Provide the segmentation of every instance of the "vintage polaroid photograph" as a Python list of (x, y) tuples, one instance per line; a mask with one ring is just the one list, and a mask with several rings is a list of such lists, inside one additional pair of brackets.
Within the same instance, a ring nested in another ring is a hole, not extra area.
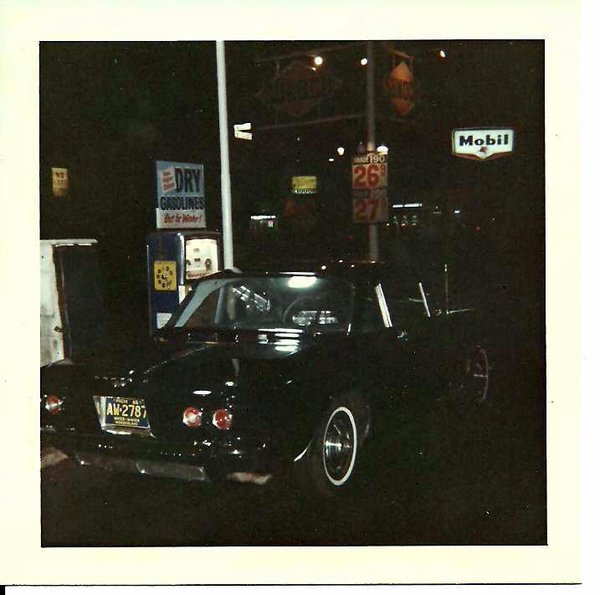
[[(109, 33), (104, 19), (98, 32), (34, 29), (28, 48), (35, 63), (32, 167), (31, 277), (35, 277), (30, 327), (39, 340), (31, 349), (28, 444), (27, 498), (20, 505), (32, 519), (16, 543), (39, 561), (40, 574), (28, 579), (16, 566), (3, 582), (33, 584), (349, 584), (577, 582), (577, 475), (573, 463), (577, 394), (560, 392), (576, 374), (575, 332), (564, 309), (577, 296), (561, 294), (574, 271), (556, 286), (556, 230), (569, 229), (570, 216), (558, 195), (573, 184), (573, 172), (555, 140), (563, 125), (554, 77), (567, 55), (569, 35), (549, 16), (536, 23), (533, 2), (514, 29), (501, 14), (495, 30), (475, 5), (461, 2), (462, 25), (453, 11), (439, 9), (455, 27), (428, 27), (416, 8), (417, 27), (362, 27), (358, 16), (348, 29), (285, 29), (302, 12), (317, 20), (313, 4), (276, 17), (286, 33), (209, 27), (225, 8), (208, 7), (199, 34), (160, 34), (155, 12), (146, 32)], [(576, 12), (559, 3), (561, 22), (576, 20)], [(199, 555), (203, 562), (186, 574), (177, 570)], [(78, 563), (67, 569), (56, 564), (68, 552)], [(382, 1), (378, 18), (400, 10)], [(325, 4), (329, 19), (344, 9)], [(217, 561), (235, 560), (230, 574)], [(560, 233), (563, 248), (575, 240)], [(131, 558), (128, 570), (114, 563)], [(562, 267), (569, 250), (557, 253)]]
[[(218, 81), (215, 42), (50, 42), (40, 44), (40, 208), (42, 284), (42, 545), (546, 545), (546, 507), (544, 264), (544, 44), (543, 40), (318, 41), (224, 43), (227, 81)], [(218, 83), (227, 86), (231, 221), (222, 218)], [(45, 445), (69, 456), (57, 465), (45, 465)]]

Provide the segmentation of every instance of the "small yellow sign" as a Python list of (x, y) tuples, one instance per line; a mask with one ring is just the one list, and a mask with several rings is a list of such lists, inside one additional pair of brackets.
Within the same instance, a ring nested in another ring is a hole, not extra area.
[(317, 177), (315, 176), (293, 176), (291, 179), (291, 188), (293, 194), (316, 194), (318, 186)]
[(51, 167), (52, 177), (52, 191), (54, 197), (64, 197), (68, 195), (69, 186), (68, 179), (68, 168)]
[(176, 276), (176, 261), (154, 261), (154, 289), (158, 291), (174, 291), (177, 289)]

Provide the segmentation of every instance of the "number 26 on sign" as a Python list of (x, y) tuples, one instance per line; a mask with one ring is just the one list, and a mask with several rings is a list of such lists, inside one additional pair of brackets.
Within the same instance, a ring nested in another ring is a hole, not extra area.
[(352, 187), (355, 189), (366, 189), (379, 188), (387, 186), (387, 167), (386, 163), (373, 163), (369, 164), (354, 164), (352, 170)]

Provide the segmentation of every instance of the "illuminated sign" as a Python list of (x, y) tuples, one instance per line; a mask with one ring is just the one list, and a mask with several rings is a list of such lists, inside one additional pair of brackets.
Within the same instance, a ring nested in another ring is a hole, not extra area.
[(190, 238), (185, 240), (185, 275), (186, 281), (201, 278), (216, 272), (218, 264), (218, 247), (217, 240), (212, 238)]
[(505, 156), (513, 152), (514, 144), (514, 130), (501, 128), (472, 128), (468, 129), (455, 129), (452, 133), (452, 152), (454, 156), (475, 160), (486, 160)]
[(316, 176), (293, 176), (291, 179), (291, 188), (292, 194), (316, 194), (318, 189), (318, 182)]
[(357, 155), (352, 158), (352, 186), (353, 190), (380, 188), (387, 188), (387, 154), (375, 152), (370, 152), (363, 155)]
[(369, 152), (365, 154), (352, 156), (352, 185), (353, 207), (353, 222), (358, 223), (388, 222), (388, 199), (387, 195), (388, 177), (388, 155), (375, 152)]
[(251, 123), (244, 123), (242, 124), (234, 124), (234, 137), (245, 140), (252, 140), (253, 136), (252, 135), (251, 127)]
[(392, 70), (384, 83), (384, 87), (389, 97), (392, 104), (400, 116), (405, 116), (413, 109), (415, 96), (414, 83), (414, 79), (411, 67), (412, 59), (408, 56), (410, 63), (403, 61)]
[(156, 170), (157, 195), (156, 202), (156, 223), (157, 229), (206, 228), (204, 180), (204, 168), (202, 164), (156, 161)]

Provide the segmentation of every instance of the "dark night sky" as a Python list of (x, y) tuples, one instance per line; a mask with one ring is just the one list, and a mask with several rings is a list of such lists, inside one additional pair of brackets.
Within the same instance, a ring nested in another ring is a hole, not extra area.
[[(219, 156), (216, 76), (214, 44), (209, 42), (115, 43), (42, 43), (40, 54), (40, 101), (42, 234), (103, 233), (117, 213), (144, 226), (153, 225), (154, 161), (162, 159), (205, 163), (209, 216), (209, 226), (219, 227)], [(390, 146), (392, 192), (400, 195), (410, 190), (437, 191), (457, 185), (489, 184), (488, 176), (510, 171), (515, 161), (540, 161), (543, 145), (543, 44), (539, 42), (411, 42), (395, 45), (414, 56), (418, 103), (404, 125), (378, 119), (378, 136)], [(365, 136), (364, 122), (352, 122), (256, 133), (252, 143), (231, 140), (231, 159), (234, 194), (243, 211), (257, 209), (262, 199), (276, 204), (281, 198), (281, 175), (301, 160), (301, 168), (327, 170), (327, 159), (340, 143), (352, 148)], [(255, 64), (254, 59), (338, 43), (332, 42), (228, 43), (229, 124), (250, 120), (255, 124), (273, 122), (273, 113), (254, 95), (274, 73), (273, 63)], [(476, 165), (449, 156), (449, 132), (457, 126), (512, 126), (517, 130), (518, 158)], [(329, 106), (332, 113), (364, 110), (363, 72), (355, 64), (362, 51), (360, 47), (327, 55), (327, 72), (345, 83), (337, 99)], [(49, 196), (49, 169), (53, 164), (70, 167), (72, 198), (60, 216)], [(390, 57), (378, 52), (378, 73), (382, 78), (391, 68)], [(377, 113), (382, 116), (395, 115), (380, 92)], [(339, 177), (348, 183), (347, 171), (339, 166)], [(440, 61), (437, 49), (445, 49), (449, 58)]]
[[(98, 237), (110, 270), (106, 283), (114, 289), (134, 279), (138, 304), (145, 303), (145, 234), (154, 229), (155, 160), (204, 163), (205, 169), (208, 228), (220, 229), (220, 165), (215, 46), (213, 42), (107, 43), (41, 43), (40, 48), (40, 237)], [(394, 47), (413, 56), (417, 104), (404, 123), (385, 119), (395, 115), (378, 82), (377, 137), (390, 147), (390, 201), (415, 200), (431, 203), (447, 200), (470, 212), (475, 223), (485, 224), (495, 218), (495, 250), (506, 255), (507, 267), (519, 257), (510, 253), (518, 245), (530, 254), (529, 270), (543, 266), (544, 200), (544, 44), (539, 41), (394, 41)], [(290, 174), (318, 174), (321, 193), (321, 225), (311, 244), (340, 233), (364, 233), (351, 224), (350, 157), (359, 141), (366, 137), (364, 120), (263, 132), (259, 127), (274, 122), (274, 113), (255, 95), (274, 74), (275, 63), (256, 60), (341, 43), (337, 41), (309, 42), (227, 42), (227, 62), (231, 169), (236, 253), (241, 255), (248, 244), (248, 215), (263, 210), (280, 214)], [(509, 157), (479, 164), (450, 155), (450, 133), (454, 127), (503, 126), (515, 128), (516, 151)], [(364, 69), (357, 65), (364, 48), (355, 46), (325, 55), (324, 72), (342, 82), (341, 92), (323, 105), (323, 115), (365, 111)], [(64, 200), (51, 197), (50, 167), (69, 167), (70, 196)], [(383, 79), (393, 67), (391, 57), (378, 42), (376, 55), (377, 79)], [(232, 139), (232, 125), (251, 120), (255, 137), (251, 143)], [(339, 144), (346, 146), (346, 155), (331, 165), (327, 159)], [(448, 55), (443, 61), (438, 53), (442, 47)]]

